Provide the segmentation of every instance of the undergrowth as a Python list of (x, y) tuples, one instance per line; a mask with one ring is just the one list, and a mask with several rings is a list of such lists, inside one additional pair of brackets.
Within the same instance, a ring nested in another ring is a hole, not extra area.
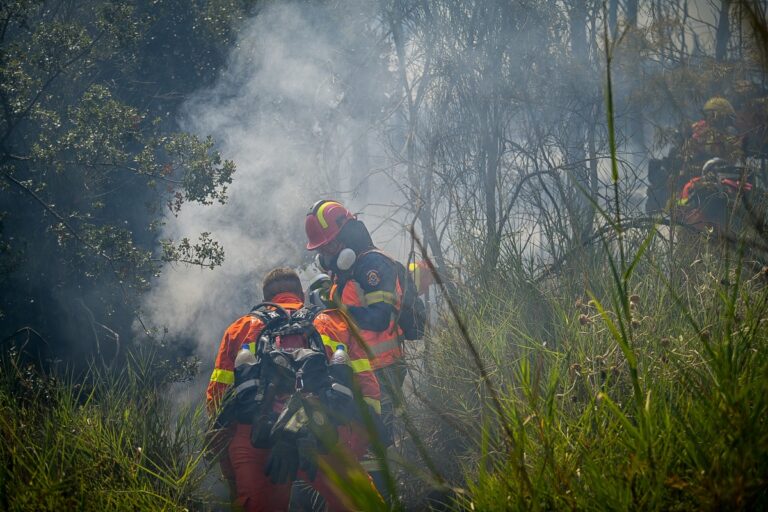
[[(764, 509), (768, 504), (768, 353), (768, 295), (763, 274), (745, 276), (711, 253), (677, 268), (672, 276), (661, 271), (655, 259), (664, 255), (663, 243), (648, 248), (628, 285), (625, 312), (618, 297), (610, 298), (611, 273), (608, 262), (578, 286), (553, 288), (549, 298), (553, 319), (521, 317), (519, 305), (528, 299), (502, 287), (486, 294), (477, 307), (466, 308), (464, 320), (489, 374), (489, 383), (480, 377), (466, 347), (447, 318), (445, 329), (434, 334), (423, 393), (433, 410), (436, 403), (448, 418), (442, 424), (442, 437), (453, 440), (451, 457), (463, 462), (463, 473), (454, 485), (466, 485), (454, 506), (476, 510), (536, 509)], [(558, 344), (556, 350), (529, 333), (529, 324), (542, 321), (552, 324)], [(496, 386), (502, 397), (501, 411), (491, 401), (488, 386)], [(588, 296), (592, 288), (608, 290), (605, 296)]]
[[(627, 230), (624, 225), (611, 93), (611, 43), (606, 32), (607, 68), (606, 101), (610, 155), (611, 198), (606, 207), (592, 203), (605, 229), (600, 246), (582, 248), (582, 255), (545, 279), (536, 279), (522, 258), (512, 258), (499, 265), (510, 275), (500, 275), (450, 301), (451, 313), (443, 315), (430, 336), (423, 371), (417, 378), (418, 398), (410, 413), (420, 418), (421, 431), (438, 440), (433, 456), (441, 458), (452, 507), (459, 510), (760, 510), (768, 509), (768, 279), (765, 270), (757, 271), (749, 245), (707, 239), (707, 232), (690, 234), (684, 226)], [(460, 472), (450, 466), (459, 462)]]
[(107, 370), (95, 364), (85, 377), (74, 378), (71, 373), (44, 373), (32, 364), (24, 363), (23, 353), (11, 350), (2, 357), (0, 378), (0, 509), (48, 511), (75, 510), (178, 510), (201, 509), (210, 499), (200, 485), (206, 473), (202, 459), (204, 437), (200, 429), (202, 409), (177, 410), (164, 394), (166, 380), (155, 375), (155, 358), (150, 354), (135, 355), (121, 370)]

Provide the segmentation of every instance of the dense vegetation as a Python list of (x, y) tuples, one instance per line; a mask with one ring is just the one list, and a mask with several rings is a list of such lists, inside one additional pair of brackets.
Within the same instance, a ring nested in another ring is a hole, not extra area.
[(10, 1), (0, 5), (0, 161), (2, 205), (0, 216), (0, 322), (3, 338), (35, 334), (31, 346), (57, 357), (85, 356), (104, 349), (109, 360), (120, 350), (121, 336), (127, 346), (142, 294), (166, 262), (179, 260), (212, 268), (223, 260), (223, 249), (209, 233), (193, 233), (181, 240), (159, 240), (165, 210), (175, 214), (188, 202), (208, 204), (226, 200), (235, 165), (221, 158), (210, 139), (178, 130), (175, 115), (184, 97), (214, 77), (238, 15), (240, 3), (176, 2), (66, 2)]
[[(272, 2), (89, 1), (13, 1), (0, 5), (0, 441), (0, 508), (9, 510), (216, 509), (223, 497), (212, 496), (210, 466), (204, 462), (204, 418), (199, 407), (180, 406), (169, 391), (180, 389), (197, 370), (193, 339), (145, 324), (142, 301), (171, 263), (215, 271), (228, 253), (244, 256), (203, 229), (171, 241), (162, 229), (188, 206), (227, 202), (230, 185), (264, 183), (264, 175), (239, 173), (207, 133), (181, 132), (178, 120), (205, 101), (205, 92), (190, 103), (188, 98), (226, 76), (222, 106), (249, 100), (271, 134), (256, 150), (293, 155), (287, 161), (311, 169), (300, 184), (384, 212), (389, 226), (413, 225), (409, 257), (428, 257), (438, 278), (429, 301), (433, 322), (423, 345), (410, 346), (408, 405), (401, 419), (395, 468), (403, 507), (483, 510), (532, 509), (765, 509), (768, 505), (768, 302), (765, 218), (752, 215), (748, 237), (692, 229), (668, 210), (650, 215), (641, 210), (648, 160), (683, 147), (704, 100), (713, 95), (729, 96), (740, 109), (763, 115), (768, 27), (764, 2), (722, 1), (706, 9), (686, 1), (530, 2), (479, 0)], [(274, 88), (241, 97), (232, 71), (245, 68)], [(766, 155), (755, 149), (740, 163), (754, 169), (764, 187)], [(396, 185), (396, 195), (382, 199), (373, 180), (383, 173)], [(226, 122), (212, 134), (233, 149)], [(295, 76), (307, 54), (313, 72)], [(307, 260), (299, 245), (286, 262)], [(301, 241), (301, 225), (284, 239)], [(301, 212), (271, 208), (292, 219)], [(299, 84), (296, 76), (326, 79)]]
[[(768, 360), (764, 351), (768, 341), (765, 273), (752, 274), (702, 239), (696, 259), (686, 255), (669, 261), (666, 243), (653, 242), (640, 256), (640, 239), (628, 244), (630, 261), (639, 256), (634, 269), (606, 259), (592, 266), (587, 288), (582, 280), (560, 277), (541, 286), (544, 292), (535, 294), (506, 286), (496, 287), (464, 317), (472, 340), (457, 338), (455, 322), (440, 332), (430, 345), (431, 365), (424, 370), (426, 417), (438, 413), (443, 421), (428, 431), (440, 448), (436, 457), (464, 461), (455, 483), (468, 479), (468, 488), (458, 501), (477, 510), (532, 509), (761, 509), (768, 499), (765, 477), (768, 449), (768, 432), (765, 425)], [(470, 341), (483, 362), (487, 377), (481, 377), (469, 345)], [(546, 322), (554, 335), (543, 344), (539, 332), (540, 322)], [(542, 312), (533, 315), (524, 305), (536, 297)]]
[(202, 462), (204, 438), (200, 432), (201, 409), (176, 411), (167, 395), (168, 373), (157, 365), (158, 354), (145, 353), (132, 357), (121, 371), (108, 371), (95, 365), (86, 376), (43, 374), (23, 365), (20, 353), (4, 353), (0, 376), (0, 405), (2, 409), (0, 459), (0, 504), (3, 510), (89, 510), (186, 510), (212, 507), (217, 503), (204, 489), (205, 466)]

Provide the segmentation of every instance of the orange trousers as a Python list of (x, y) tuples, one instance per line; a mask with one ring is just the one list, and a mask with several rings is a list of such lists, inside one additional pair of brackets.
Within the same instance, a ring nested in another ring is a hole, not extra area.
[[(237, 496), (236, 503), (246, 512), (269, 512), (288, 511), (291, 492), (291, 483), (275, 484), (263, 473), (272, 450), (254, 448), (250, 442), (251, 425), (238, 424), (228, 448), (226, 461), (222, 461), (222, 469), (226, 477), (230, 470), (234, 478)], [(366, 473), (357, 460), (365, 453), (368, 443), (363, 434), (348, 426), (338, 427), (340, 443), (333, 453), (319, 456), (337, 474), (344, 480), (346, 475), (356, 472)], [(331, 511), (342, 511), (351, 510), (355, 508), (344, 491), (333, 484), (319, 468), (315, 481), (308, 483), (322, 495)], [(296, 478), (307, 481), (306, 475), (300, 470)]]

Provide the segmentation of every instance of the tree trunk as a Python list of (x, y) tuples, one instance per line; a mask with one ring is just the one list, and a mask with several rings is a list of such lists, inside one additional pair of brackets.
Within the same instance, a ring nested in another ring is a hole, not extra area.
[[(572, 198), (576, 214), (570, 220), (572, 228), (572, 244), (580, 244), (581, 239), (591, 233), (592, 227), (587, 211), (592, 208), (588, 200), (582, 194), (590, 190), (588, 175), (586, 144), (586, 125), (585, 120), (588, 116), (581, 112), (573, 113), (567, 143), (567, 158), (574, 164), (572, 175), (578, 187), (574, 187)], [(573, 2), (568, 10), (573, 66), (586, 75), (588, 71), (589, 61), (587, 33), (587, 10), (585, 2), (577, 1)], [(581, 104), (581, 109), (586, 109), (585, 101), (579, 101), (576, 105)]]
[(495, 118), (492, 112), (493, 108), (492, 100), (485, 100), (482, 109), (481, 133), (483, 154), (482, 171), (486, 227), (486, 242), (483, 257), (483, 268), (485, 276), (492, 275), (498, 261), (501, 232), (497, 225), (498, 212), (496, 206), (496, 195), (499, 160), (498, 144), (499, 136)]
[(614, 38), (617, 36), (618, 24), (618, 0), (610, 0), (608, 4), (608, 20), (610, 33), (612, 38)]
[(715, 57), (717, 61), (724, 61), (727, 56), (728, 45), (730, 38), (730, 8), (733, 0), (722, 0), (716, 32), (716, 40)]
[(637, 26), (638, 10), (638, 0), (626, 0), (626, 6), (627, 24), (633, 27)]

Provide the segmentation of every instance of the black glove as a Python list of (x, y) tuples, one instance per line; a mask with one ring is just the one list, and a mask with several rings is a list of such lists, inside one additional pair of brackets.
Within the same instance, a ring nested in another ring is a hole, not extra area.
[(285, 440), (280, 440), (273, 447), (263, 473), (269, 477), (272, 483), (277, 484), (291, 483), (296, 477), (299, 466), (299, 453), (297, 447), (297, 443), (292, 443)]
[(317, 472), (317, 468), (316, 459), (320, 450), (319, 449), (316, 437), (310, 433), (307, 433), (299, 437), (296, 443), (296, 447), (298, 452), (299, 464), (299, 468), (305, 472), (308, 482), (311, 482), (315, 480)]
[(253, 422), (251, 432), (251, 443), (254, 448), (264, 449), (265, 448), (270, 448), (272, 444), (271, 431), (277, 419), (278, 415), (271, 411), (270, 413), (258, 416)]

